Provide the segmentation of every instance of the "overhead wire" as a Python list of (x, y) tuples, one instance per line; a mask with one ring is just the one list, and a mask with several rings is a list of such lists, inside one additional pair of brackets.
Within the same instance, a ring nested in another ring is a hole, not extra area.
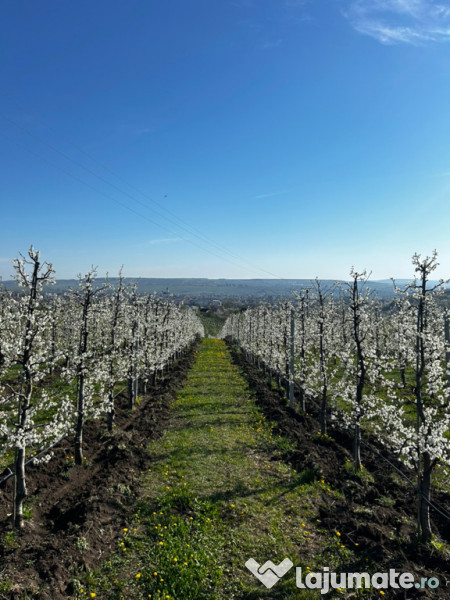
[[(281, 280), (284, 278), (258, 266), (220, 244), (212, 240), (201, 232), (185, 222), (178, 216), (135, 186), (131, 184), (111, 169), (98, 161), (88, 153), (70, 140), (57, 132), (54, 128), (42, 121), (45, 126), (54, 133), (126, 185), (135, 190), (159, 208), (158, 215), (176, 227), (195, 237), (202, 243), (213, 247), (220, 252), (224, 253), (241, 262), (251, 267), (251, 270), (262, 273)], [(32, 138), (64, 157), (67, 160), (71, 162), (143, 207), (147, 209), (151, 209), (148, 205), (91, 169), (32, 132), (27, 128), (9, 117), (5, 115), (1, 115), (2, 118), (23, 131)], [(192, 241), (178, 233), (165, 228), (169, 232), (183, 240), (192, 243)], [(173, 217), (171, 218), (161, 213), (161, 209)], [(225, 258), (214, 253), (211, 254), (225, 261)], [(211, 251), (197, 245), (204, 251), (211, 252)], [(123, 207), (128, 206), (124, 203), (120, 203)], [(236, 265), (242, 269), (242, 265)], [(89, 186), (94, 190), (93, 186)]]
[[(179, 217), (175, 213), (128, 181), (105, 164), (101, 162), (65, 136), (61, 134), (52, 126), (40, 119), (40, 122), (62, 140), (70, 145), (117, 179), (143, 196), (153, 204), (180, 222), (182, 224), (174, 223), (178, 226), (191, 234), (196, 233), (203, 240), (215, 246), (238, 260), (242, 260), (242, 257), (230, 251), (229, 249), (213, 240)], [(28, 130), (11, 119), (2, 116), (40, 141), (43, 141)], [(150, 208), (146, 204), (122, 190), (119, 190), (146, 208)], [(73, 161), (104, 181), (105, 180), (77, 161)], [(105, 182), (117, 189), (120, 188), (109, 182)], [(46, 142), (43, 142), (54, 150), (59, 151)], [(164, 218), (172, 222), (167, 216), (161, 215)], [(244, 259), (247, 264), (253, 265), (245, 259)], [(63, 155), (70, 160), (73, 160), (66, 155)]]
[(184, 241), (199, 248), (203, 251), (215, 256), (218, 258), (242, 269), (243, 267), (237, 263), (210, 250), (201, 246), (192, 240), (183, 237), (176, 232), (157, 222), (124, 203), (87, 182), (58, 165), (50, 160), (13, 139), (5, 133), (1, 132), (0, 133), (3, 137), (20, 148), (21, 148), (60, 171), (69, 177), (93, 190), (95, 192), (112, 201), (143, 219), (172, 234), (177, 236)]

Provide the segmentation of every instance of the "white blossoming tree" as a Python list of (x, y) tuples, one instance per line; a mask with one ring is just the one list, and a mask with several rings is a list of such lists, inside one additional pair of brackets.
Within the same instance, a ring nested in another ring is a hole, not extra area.
[[(438, 295), (443, 292), (442, 280), (437, 284), (430, 284), (430, 275), (438, 267), (437, 252), (430, 257), (422, 258), (416, 253), (412, 259), (416, 275), (414, 281), (403, 290), (398, 290), (400, 307), (398, 314), (402, 324), (401, 332), (396, 338), (396, 350), (400, 357), (400, 368), (404, 369), (408, 364), (414, 379), (406, 402), (391, 390), (389, 404), (379, 405), (373, 412), (378, 415), (378, 430), (382, 441), (398, 452), (416, 473), (418, 505), (417, 509), (418, 527), (422, 540), (427, 541), (431, 539), (430, 510), (432, 475), (435, 468), (441, 463), (450, 463), (450, 444), (446, 436), (450, 428), (450, 409), (448, 397), (446, 370), (446, 350), (444, 312), (436, 302)], [(402, 382), (406, 385), (405, 377)]]
[[(47, 368), (56, 357), (52, 356), (51, 337), (51, 316), (48, 303), (42, 302), (42, 290), (44, 286), (53, 282), (53, 269), (51, 263), (41, 262), (39, 252), (30, 247), (27, 258), (22, 256), (14, 261), (17, 282), (25, 291), (17, 300), (10, 298), (10, 308), (3, 312), (5, 330), (4, 339), (8, 339), (6, 357), (6, 365), (15, 367), (10, 377), (3, 378), (0, 388), (1, 405), (3, 409), (0, 415), (0, 431), (14, 450), (14, 482), (13, 525), (20, 530), (23, 526), (23, 503), (27, 496), (26, 475), (26, 465), (27, 449), (33, 448), (35, 453), (41, 449), (43, 445), (63, 431), (69, 410), (69, 402), (67, 398), (54, 398), (51, 392), (43, 389), (42, 382), (47, 372)], [(43, 420), (43, 411), (53, 416)]]
[(79, 287), (73, 295), (73, 319), (76, 324), (76, 336), (78, 340), (75, 357), (70, 363), (70, 367), (66, 369), (65, 374), (69, 380), (76, 379), (76, 416), (74, 446), (74, 453), (75, 463), (79, 465), (83, 463), (83, 429), (85, 421), (88, 417), (98, 416), (102, 410), (101, 405), (95, 407), (94, 400), (96, 396), (102, 396), (102, 391), (106, 384), (106, 375), (103, 357), (93, 334), (96, 323), (96, 318), (100, 313), (99, 306), (95, 303), (96, 298), (107, 286), (94, 289), (94, 284), (97, 270), (93, 269), (83, 277), (79, 276)]

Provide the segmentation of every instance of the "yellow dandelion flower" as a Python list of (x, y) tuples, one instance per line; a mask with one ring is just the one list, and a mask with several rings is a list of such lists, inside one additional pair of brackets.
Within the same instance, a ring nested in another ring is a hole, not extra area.
[(137, 573), (135, 576), (136, 579), (139, 579), (141, 577), (141, 573)]

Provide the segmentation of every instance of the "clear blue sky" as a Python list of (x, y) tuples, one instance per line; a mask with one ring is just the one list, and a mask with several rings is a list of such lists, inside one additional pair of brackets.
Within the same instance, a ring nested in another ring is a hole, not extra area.
[(410, 256), (416, 251), (428, 255), (436, 247), (442, 267), (437, 276), (450, 277), (450, 1), (402, 0), (147, 0), (64, 0), (3, 0), (0, 23), (0, 145), (2, 216), (0, 244), (0, 273), (6, 279), (12, 272), (10, 260), (33, 244), (55, 266), (58, 278), (73, 277), (95, 265), (114, 276), (123, 263), (125, 276), (269, 278), (268, 273), (285, 278), (347, 278), (351, 266), (373, 270), (372, 278), (411, 276)]

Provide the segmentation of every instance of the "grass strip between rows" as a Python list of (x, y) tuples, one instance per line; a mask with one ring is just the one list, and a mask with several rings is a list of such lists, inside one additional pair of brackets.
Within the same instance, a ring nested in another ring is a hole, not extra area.
[[(73, 580), (74, 598), (120, 599), (187, 600), (247, 598), (294, 598), (305, 600), (322, 597), (317, 591), (296, 589), (294, 570), (269, 591), (245, 569), (245, 563), (251, 556), (260, 563), (270, 559), (278, 564), (287, 556), (306, 573), (325, 564), (334, 567), (351, 560), (354, 549), (343, 546), (338, 531), (331, 534), (320, 529), (316, 505), (326, 497), (331, 501), (337, 494), (326, 482), (307, 471), (297, 472), (281, 459), (291, 444), (284, 438), (273, 435), (271, 424), (266, 422), (257, 408), (247, 384), (232, 361), (224, 342), (216, 339), (204, 339), (186, 383), (174, 404), (171, 426), (163, 438), (149, 445), (153, 460), (151, 467), (142, 474), (142, 498), (128, 526), (123, 529), (117, 550), (97, 571), (78, 574)], [(326, 597), (331, 598), (341, 595), (336, 591)]]

